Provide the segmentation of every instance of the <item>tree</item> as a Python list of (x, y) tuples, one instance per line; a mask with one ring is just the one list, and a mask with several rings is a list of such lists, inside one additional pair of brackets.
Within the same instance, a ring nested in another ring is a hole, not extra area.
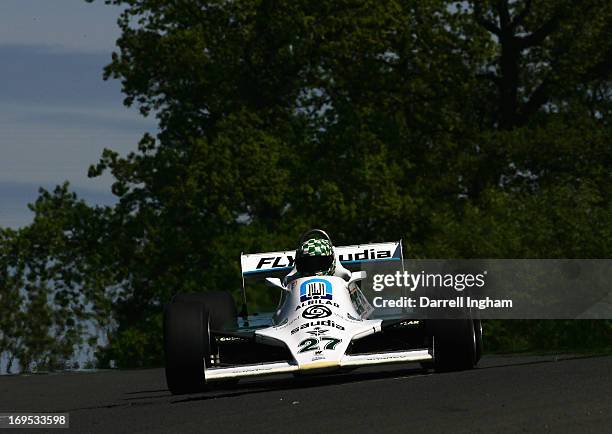
[[(90, 168), (90, 177), (109, 171), (115, 179), (112, 189), (119, 202), (110, 208), (89, 208), (64, 189), (42, 194), (35, 208), (38, 218), (31, 227), (5, 234), (4, 246), (28, 264), (43, 281), (69, 280), (69, 301), (85, 296), (107, 334), (97, 356), (103, 365), (142, 366), (161, 362), (161, 308), (175, 293), (216, 289), (236, 291), (240, 285), (238, 253), (293, 247), (298, 234), (312, 226), (328, 228), (337, 244), (404, 238), (408, 257), (605, 257), (609, 255), (611, 164), (610, 90), (612, 7), (602, 0), (590, 0), (576, 5), (568, 1), (518, 1), (452, 2), (440, 0), (323, 0), (318, 2), (277, 0), (107, 0), (124, 8), (118, 23), (122, 33), (104, 78), (121, 80), (126, 103), (159, 120), (160, 134), (142, 137), (137, 150), (125, 156), (105, 149), (99, 162)], [(7, 268), (17, 271), (9, 303), (18, 303), (27, 268)], [(51, 247), (39, 250), (28, 247), (49, 238)], [(263, 295), (255, 301), (262, 305), (270, 301)], [(561, 243), (557, 238), (567, 233), (574, 234)]]
[(19, 230), (2, 229), (0, 233), (0, 280), (2, 284), (0, 294), (0, 351), (6, 359), (5, 371), (9, 372), (18, 367), (24, 371), (61, 369), (72, 366), (74, 352), (87, 341), (91, 346), (96, 344), (96, 334), (91, 329), (109, 327), (110, 309), (113, 296), (112, 292), (113, 274), (100, 259), (107, 257), (103, 252), (105, 243), (104, 217), (108, 209), (90, 207), (68, 190), (67, 183), (50, 192), (40, 188), (40, 197), (30, 208), (35, 214), (34, 223)]

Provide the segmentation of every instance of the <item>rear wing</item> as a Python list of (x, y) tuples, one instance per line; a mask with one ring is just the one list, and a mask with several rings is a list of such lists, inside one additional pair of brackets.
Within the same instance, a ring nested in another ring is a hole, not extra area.
[[(379, 243), (345, 246), (334, 247), (336, 256), (344, 267), (352, 271), (357, 270), (363, 264), (384, 261), (403, 261), (402, 245), (401, 240), (396, 242)], [(283, 277), (290, 272), (294, 265), (295, 257), (295, 250), (284, 251), (249, 254), (241, 254), (241, 268), (243, 278), (250, 278), (263, 279), (269, 277)]]

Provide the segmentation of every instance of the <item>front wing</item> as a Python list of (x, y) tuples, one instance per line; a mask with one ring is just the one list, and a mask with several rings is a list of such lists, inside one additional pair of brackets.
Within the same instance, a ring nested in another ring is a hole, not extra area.
[[(283, 347), (263, 345), (256, 343), (254, 330), (218, 331), (212, 332), (218, 342), (228, 344), (220, 350), (228, 352), (231, 360), (232, 355), (253, 355), (253, 359), (237, 359), (236, 363), (220, 365), (213, 364), (205, 368), (205, 378), (207, 382), (226, 379), (236, 379), (288, 373), (307, 372), (313, 373), (376, 365), (388, 364), (433, 361), (433, 342), (424, 331), (424, 324), (417, 321), (408, 321), (403, 319), (383, 320), (382, 331), (358, 341), (352, 352), (346, 354), (338, 361), (330, 361), (322, 360), (299, 366), (290, 360), (288, 352)], [(395, 348), (399, 345), (401, 349)]]
[(433, 355), (431, 349), (419, 349), (421, 350), (400, 351), (385, 353), (378, 353), (354, 355), (346, 355), (339, 363), (322, 361), (318, 362), (314, 362), (306, 367), (298, 368), (297, 364), (292, 364), (288, 362), (279, 362), (244, 365), (228, 367), (213, 367), (205, 369), (205, 378), (207, 382), (216, 380), (238, 378), (252, 377), (288, 373), (293, 373), (301, 370), (339, 368), (349, 368), (364, 366), (397, 363), (418, 362), (429, 361), (433, 360)]

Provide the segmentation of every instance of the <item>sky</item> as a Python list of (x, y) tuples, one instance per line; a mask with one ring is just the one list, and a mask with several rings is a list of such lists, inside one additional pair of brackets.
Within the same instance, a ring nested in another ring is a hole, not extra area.
[(39, 187), (50, 189), (67, 180), (80, 197), (93, 204), (110, 204), (114, 201), (109, 189), (112, 179), (109, 175), (92, 179), (87, 178), (88, 166), (97, 162), (104, 148), (110, 148), (124, 155), (137, 148), (138, 141), (145, 131), (156, 133), (156, 119), (142, 117), (136, 109), (124, 108), (119, 81), (102, 81), (102, 69), (110, 60), (119, 32), (116, 20), (120, 12), (118, 7), (104, 4), (103, 0), (88, 3), (83, 0), (0, 0), (0, 227), (18, 228), (31, 222), (33, 215), (26, 206), (36, 199)]

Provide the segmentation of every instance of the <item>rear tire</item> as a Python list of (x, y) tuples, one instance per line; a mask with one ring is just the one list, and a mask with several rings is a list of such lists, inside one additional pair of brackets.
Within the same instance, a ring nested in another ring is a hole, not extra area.
[[(475, 322), (470, 319), (451, 320), (444, 319), (440, 320), (430, 320), (429, 325), (430, 333), (434, 340), (434, 355), (433, 368), (438, 372), (447, 372), (471, 369), (477, 364), (479, 358), (478, 349), (479, 345), (477, 341), (482, 338), (480, 334), (478, 338), (475, 328)], [(480, 348), (482, 348), (482, 344), (480, 340)]]
[(168, 388), (172, 394), (181, 394), (199, 392), (205, 390), (205, 360), (210, 360), (209, 312), (203, 304), (177, 301), (167, 305), (164, 314), (164, 343), (166, 367), (165, 369)]

